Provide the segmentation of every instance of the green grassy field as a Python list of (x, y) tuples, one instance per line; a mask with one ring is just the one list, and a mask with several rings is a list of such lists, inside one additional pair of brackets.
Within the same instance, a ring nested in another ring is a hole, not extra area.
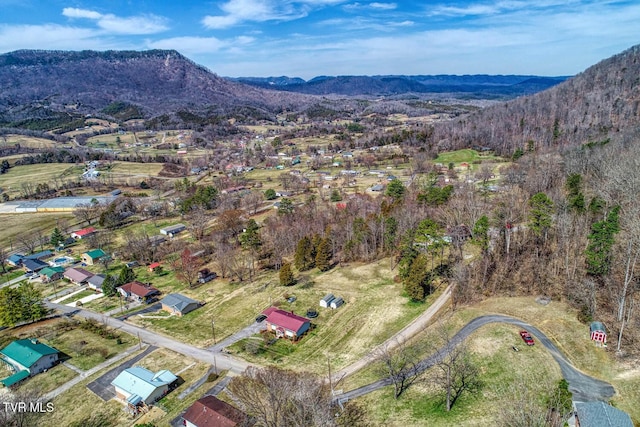
[(56, 180), (60, 181), (75, 180), (81, 176), (83, 170), (82, 166), (77, 166), (68, 164), (54, 163), (49, 164), (39, 164), (15, 166), (10, 168), (5, 174), (0, 175), (0, 188), (12, 199), (22, 194), (22, 189), (25, 182), (32, 184), (34, 191), (37, 184), (47, 184), (54, 189)]
[(134, 341), (133, 337), (121, 332), (116, 333), (118, 338), (110, 339), (100, 336), (96, 333), (78, 327), (69, 331), (65, 331), (60, 333), (52, 332), (53, 336), (42, 341), (56, 348), (70, 357), (69, 363), (81, 369), (85, 370), (89, 369), (110, 358), (133, 345)]
[(12, 248), (15, 250), (20, 248), (19, 237), (27, 232), (32, 232), (38, 230), (48, 236), (56, 226), (59, 220), (68, 220), (71, 225), (77, 223), (71, 213), (1, 213), (0, 220), (3, 226), (0, 229), (0, 241), (2, 245), (8, 249)]

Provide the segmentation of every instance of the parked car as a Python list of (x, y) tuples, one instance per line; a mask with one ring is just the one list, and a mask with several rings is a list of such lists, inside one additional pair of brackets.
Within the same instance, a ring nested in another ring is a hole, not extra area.
[(258, 315), (255, 319), (257, 323), (259, 323), (263, 321), (267, 318), (267, 316), (263, 314), (259, 314), (261, 315)]
[(525, 330), (521, 331), (520, 330), (520, 335), (526, 344), (527, 345), (529, 346), (534, 345), (534, 341), (531, 335)]

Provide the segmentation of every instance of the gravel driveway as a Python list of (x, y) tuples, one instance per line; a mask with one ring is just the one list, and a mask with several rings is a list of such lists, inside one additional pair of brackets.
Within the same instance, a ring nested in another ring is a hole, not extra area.
[[(614, 388), (608, 383), (585, 374), (581, 372), (568, 362), (562, 353), (545, 334), (535, 327), (515, 318), (501, 315), (488, 315), (475, 318), (462, 328), (451, 340), (452, 344), (456, 345), (462, 342), (472, 333), (481, 327), (491, 323), (504, 323), (516, 325), (529, 331), (542, 345), (546, 347), (559, 365), (562, 374), (569, 384), (569, 389), (573, 394), (573, 400), (585, 402), (590, 401), (606, 401), (615, 394)], [(362, 396), (393, 383), (388, 377), (367, 385), (347, 392), (337, 397), (340, 402), (345, 402), (351, 399)], [(440, 351), (419, 362), (419, 371), (423, 372), (433, 366), (442, 359), (442, 355)]]

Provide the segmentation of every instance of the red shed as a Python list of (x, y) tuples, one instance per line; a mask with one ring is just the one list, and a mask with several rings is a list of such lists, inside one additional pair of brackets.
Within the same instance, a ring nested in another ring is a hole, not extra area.
[(604, 324), (600, 322), (595, 321), (590, 324), (590, 334), (591, 340), (595, 341), (600, 344), (606, 346), (606, 330)]

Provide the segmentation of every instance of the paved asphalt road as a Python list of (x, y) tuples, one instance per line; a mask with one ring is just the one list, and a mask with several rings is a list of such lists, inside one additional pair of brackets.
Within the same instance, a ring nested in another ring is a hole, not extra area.
[(166, 348), (197, 360), (213, 365), (215, 364), (219, 370), (229, 370), (237, 374), (242, 373), (250, 365), (247, 362), (233, 358), (227, 354), (221, 353), (216, 353), (190, 345), (126, 322), (84, 309), (46, 302), (46, 307), (57, 310), (62, 313), (74, 313), (74, 315), (86, 318), (93, 318), (99, 322), (138, 337), (144, 342), (154, 346)]
[(153, 351), (157, 349), (157, 347), (149, 346), (144, 351), (107, 372), (87, 385), (88, 388), (106, 402), (115, 396), (115, 390), (111, 383), (122, 371), (132, 366), (141, 359)]
[[(512, 324), (527, 330), (536, 338), (538, 342), (545, 346), (559, 365), (563, 376), (569, 384), (569, 389), (573, 394), (573, 401), (605, 401), (614, 395), (615, 391), (610, 384), (587, 375), (579, 371), (567, 361), (565, 357), (546, 335), (536, 328), (520, 320), (508, 316), (496, 315), (488, 315), (475, 318), (466, 325), (452, 338), (451, 342), (454, 346), (462, 342), (472, 333), (484, 325), (497, 322)], [(344, 402), (367, 394), (381, 388), (393, 384), (389, 377), (337, 396), (336, 401)], [(443, 358), (445, 352), (441, 349), (436, 353), (421, 361), (418, 366), (419, 371), (423, 372), (433, 366)]]

